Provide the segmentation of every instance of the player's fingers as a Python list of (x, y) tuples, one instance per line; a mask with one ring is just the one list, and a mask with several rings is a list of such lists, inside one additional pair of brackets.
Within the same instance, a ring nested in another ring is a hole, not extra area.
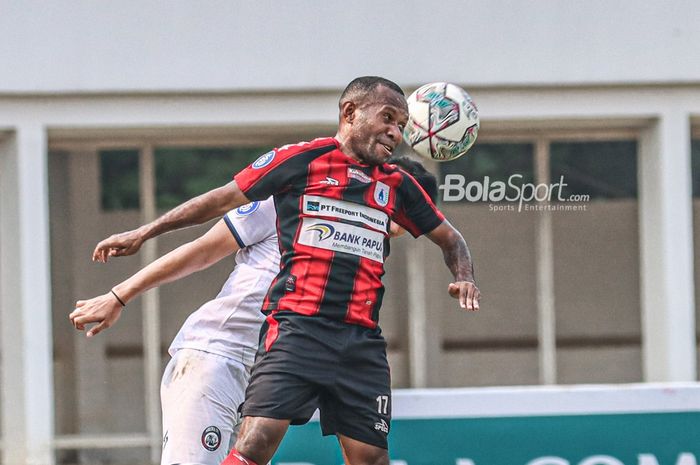
[(98, 243), (93, 252), (93, 260), (96, 261), (102, 261), (103, 256), (104, 252), (104, 247), (103, 245), (104, 241), (102, 241)]
[(459, 300), (461, 308), (468, 308), (468, 286), (463, 285), (459, 287)]
[(459, 286), (454, 283), (450, 283), (448, 286), (448, 292), (452, 297), (457, 298), (459, 297)]
[(476, 298), (477, 288), (473, 284), (469, 284), (467, 292), (467, 309), (471, 311), (475, 311), (479, 309), (478, 302)]
[(92, 337), (96, 335), (105, 329), (109, 327), (109, 326), (106, 321), (103, 321), (90, 329), (87, 333), (86, 335), (88, 338)]

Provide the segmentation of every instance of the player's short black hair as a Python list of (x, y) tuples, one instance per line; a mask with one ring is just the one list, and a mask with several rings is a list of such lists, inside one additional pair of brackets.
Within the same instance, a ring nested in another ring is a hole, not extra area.
[(382, 85), (396, 92), (405, 97), (403, 90), (395, 83), (387, 79), (377, 76), (363, 76), (354, 79), (347, 85), (340, 98), (340, 103), (352, 97), (363, 97), (374, 90), (379, 86)]
[(434, 204), (437, 203), (438, 189), (436, 177), (426, 169), (421, 163), (404, 155), (402, 156), (392, 156), (386, 163), (395, 164), (399, 166), (416, 180), (426, 192)]

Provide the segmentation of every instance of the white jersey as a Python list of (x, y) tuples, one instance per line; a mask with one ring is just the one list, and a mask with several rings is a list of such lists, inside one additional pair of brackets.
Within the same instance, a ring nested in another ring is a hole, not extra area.
[(190, 315), (174, 339), (169, 349), (171, 356), (178, 350), (185, 348), (199, 350), (238, 360), (247, 366), (252, 366), (257, 348), (260, 327), (265, 317), (261, 312), (262, 302), (273, 279), (279, 271), (280, 256), (276, 232), (276, 214), (272, 197), (263, 201), (250, 203), (226, 214), (224, 220), (241, 248), (236, 255), (236, 265), (216, 298), (204, 304), (196, 311)]

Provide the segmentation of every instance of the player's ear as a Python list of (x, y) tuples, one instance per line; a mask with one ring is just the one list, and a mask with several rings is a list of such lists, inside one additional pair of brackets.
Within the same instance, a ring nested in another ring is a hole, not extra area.
[(355, 112), (357, 108), (356, 104), (353, 102), (348, 100), (341, 104), (341, 117), (343, 121), (349, 124), (352, 124), (355, 118)]

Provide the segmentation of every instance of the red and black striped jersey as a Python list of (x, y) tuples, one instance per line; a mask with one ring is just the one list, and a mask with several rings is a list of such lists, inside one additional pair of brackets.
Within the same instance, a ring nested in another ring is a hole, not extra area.
[(413, 177), (391, 163), (373, 166), (360, 163), (341, 152), (335, 138), (323, 138), (286, 146), (266, 153), (234, 177), (239, 187), (250, 200), (262, 200), (273, 194), (277, 217), (277, 226), (281, 258), (281, 269), (271, 286), (263, 305), (264, 313), (287, 310), (307, 315), (318, 315), (372, 328), (376, 327), (384, 290), (381, 279), (384, 273), (384, 262), (389, 253), (389, 224), (392, 219), (416, 237), (431, 231), (442, 223), (444, 217)]

